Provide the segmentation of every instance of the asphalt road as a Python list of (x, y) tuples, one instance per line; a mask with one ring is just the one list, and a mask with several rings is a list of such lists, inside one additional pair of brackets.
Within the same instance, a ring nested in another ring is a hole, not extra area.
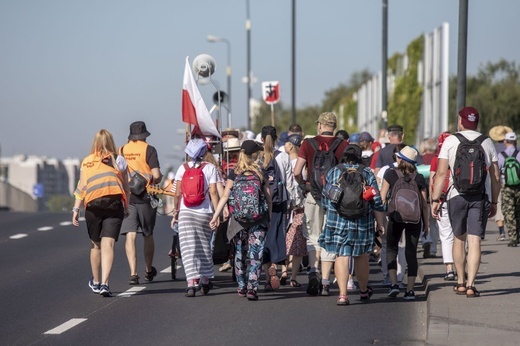
[[(160, 273), (152, 283), (141, 280), (140, 286), (129, 286), (127, 282), (129, 275), (124, 248), (124, 236), (116, 244), (116, 255), (110, 282), (113, 298), (104, 298), (91, 292), (87, 284), (90, 277), (89, 251), (90, 247), (84, 221), (78, 229), (70, 224), (71, 214), (29, 213), (13, 213), (2, 211), (0, 215), (0, 271), (3, 281), (0, 287), (0, 344), (5, 345), (196, 345), (202, 344), (223, 345), (320, 345), (324, 344), (337, 345), (423, 345), (426, 335), (426, 299), (420, 295), (416, 301), (390, 300), (386, 298), (387, 288), (379, 285), (382, 278), (378, 266), (371, 264), (371, 285), (376, 289), (370, 303), (360, 303), (357, 292), (350, 293), (351, 306), (336, 306), (337, 289), (328, 297), (308, 297), (305, 292), (305, 285), (299, 289), (284, 287), (272, 293), (260, 293), (259, 301), (251, 302), (236, 295), (236, 286), (231, 280), (231, 273), (219, 273), (216, 269), (215, 288), (208, 296), (184, 297), (185, 284), (182, 269), (178, 273), (179, 280), (171, 281), (169, 251), (172, 237), (168, 218), (159, 216), (155, 233), (156, 251), (154, 265)], [(142, 239), (138, 238), (138, 271), (143, 279)], [(300, 283), (306, 283), (305, 275), (301, 273), (299, 279)], [(417, 291), (421, 293), (421, 285), (417, 284)], [(129, 289), (140, 290), (133, 293)]]

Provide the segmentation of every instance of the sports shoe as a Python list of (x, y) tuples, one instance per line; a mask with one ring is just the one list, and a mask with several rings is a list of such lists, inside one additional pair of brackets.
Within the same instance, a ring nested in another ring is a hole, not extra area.
[(145, 280), (149, 281), (153, 281), (153, 279), (156, 275), (157, 277), (157, 272), (156, 268), (152, 266), (151, 272), (146, 272), (145, 276)]
[(188, 297), (195, 297), (196, 293), (196, 288), (192, 286), (190, 287), (188, 287), (185, 292), (185, 296)]
[(247, 299), (251, 301), (255, 301), (259, 299), (258, 298), (257, 294), (255, 290), (248, 290), (246, 295)]
[(404, 299), (407, 300), (415, 300), (415, 294), (413, 290), (408, 290), (410, 291), (405, 292)]
[(330, 294), (330, 290), (329, 285), (322, 285), (322, 287), (320, 291), (320, 295), (323, 296), (329, 296)]
[(449, 271), (444, 278), (445, 281), (454, 281), (456, 279), (454, 271)]
[(387, 297), (392, 298), (396, 298), (400, 292), (399, 285), (397, 284), (393, 284), (395, 285), (392, 285), (387, 296)]
[(91, 288), (94, 293), (100, 293), (101, 288), (99, 287), (101, 286), (100, 283), (94, 283), (93, 278), (91, 278), (88, 284), (90, 288)]
[(381, 283), (382, 285), (387, 286), (391, 286), (391, 282), (390, 278), (387, 277), (383, 279)]
[(497, 241), (504, 241), (506, 240), (505, 235), (506, 234), (500, 234), (498, 238), (497, 237)]
[(319, 293), (320, 285), (320, 281), (316, 272), (313, 272), (309, 274), (309, 281), (306, 292), (310, 295), (317, 296)]
[(137, 275), (133, 275), (129, 278), (129, 282), (128, 280), (129, 285), (138, 285), (139, 283), (139, 276)]
[(348, 281), (347, 288), (347, 290), (355, 290), (356, 288), (354, 281), (351, 277)]
[(225, 272), (231, 269), (232, 267), (230, 263), (228, 262), (226, 262), (219, 268), (219, 272)]
[(429, 243), (424, 243), (422, 247), (423, 247), (423, 258), (428, 258), (430, 257), (430, 253), (431, 243), (427, 242)]
[(112, 295), (111, 291), (110, 290), (108, 285), (106, 284), (101, 284), (99, 294), (103, 296), (104, 297), (111, 297)]

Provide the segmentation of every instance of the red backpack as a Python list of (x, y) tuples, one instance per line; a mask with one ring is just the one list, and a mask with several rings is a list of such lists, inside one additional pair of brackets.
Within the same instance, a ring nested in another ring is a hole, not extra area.
[(206, 163), (202, 163), (198, 166), (191, 167), (186, 163), (183, 164), (185, 171), (181, 181), (181, 188), (184, 204), (187, 207), (195, 207), (200, 205), (205, 199), (205, 179), (203, 169), (206, 165)]

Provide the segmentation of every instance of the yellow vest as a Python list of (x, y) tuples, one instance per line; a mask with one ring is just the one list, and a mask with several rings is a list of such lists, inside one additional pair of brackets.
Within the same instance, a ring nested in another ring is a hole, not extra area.
[(148, 180), (148, 182), (151, 182), (153, 177), (151, 169), (146, 161), (146, 155), (148, 143), (138, 140), (136, 141), (131, 141), (124, 145), (120, 150), (124, 157), (127, 162), (129, 174), (129, 180), (137, 172)]

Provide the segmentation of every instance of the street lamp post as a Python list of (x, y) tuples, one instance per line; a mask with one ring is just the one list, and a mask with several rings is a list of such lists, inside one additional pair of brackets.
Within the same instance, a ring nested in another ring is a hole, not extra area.
[(247, 129), (251, 130), (251, 119), (250, 106), (252, 94), (252, 83), (251, 58), (251, 32), (250, 9), (250, 1), (246, 0), (246, 20), (247, 42)]
[(226, 69), (227, 83), (228, 105), (227, 107), (228, 111), (228, 127), (231, 127), (231, 46), (229, 40), (225, 38), (216, 36), (208, 35), (207, 37), (207, 41), (210, 42), (223, 42), (226, 44), (227, 48), (227, 65)]

